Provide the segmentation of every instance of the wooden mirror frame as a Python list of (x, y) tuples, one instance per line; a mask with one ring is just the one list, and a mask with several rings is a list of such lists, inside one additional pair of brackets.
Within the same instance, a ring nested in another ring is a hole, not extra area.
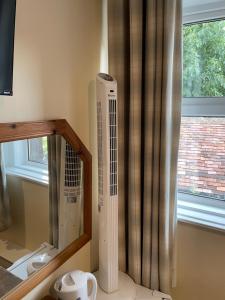
[(65, 138), (80, 156), (83, 162), (84, 170), (84, 209), (83, 213), (84, 219), (84, 227), (83, 234), (78, 239), (74, 241), (57, 255), (47, 264), (34, 274), (30, 276), (16, 287), (11, 290), (10, 292), (3, 296), (4, 299), (11, 300), (16, 300), (22, 298), (64, 263), (91, 239), (92, 231), (92, 160), (91, 155), (79, 138), (65, 119), (58, 119), (58, 120), (27, 122), (5, 123), (0, 123), (0, 143), (18, 140), (33, 138), (58, 134)]

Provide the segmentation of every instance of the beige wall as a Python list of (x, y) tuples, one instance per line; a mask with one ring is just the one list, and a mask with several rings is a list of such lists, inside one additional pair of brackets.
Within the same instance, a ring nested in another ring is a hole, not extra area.
[(91, 84), (95, 79), (96, 74), (99, 70), (100, 61), (101, 15), (101, 0), (94, 0), (18, 0), (17, 7), (16, 26), (14, 72), (14, 97), (8, 97), (1, 96), (0, 101), (0, 122), (38, 120), (56, 118), (66, 118), (89, 148), (89, 124), (89, 95)]
[(8, 189), (10, 200), (10, 207), (12, 218), (12, 225), (6, 230), (0, 233), (0, 238), (8, 240), (29, 250), (33, 251), (40, 247), (43, 242), (49, 242), (49, 201), (48, 186), (32, 182), (16, 176), (8, 175), (7, 178)]
[(48, 188), (49, 187), (23, 180), (23, 185), (24, 196), (25, 222), (25, 247), (28, 249), (35, 250), (40, 247), (43, 242), (50, 242), (49, 237), (50, 237), (49, 218), (49, 195)]
[(202, 228), (201, 227), (182, 223), (178, 223), (178, 250), (177, 273), (177, 286), (173, 293), (173, 299), (176, 300), (225, 300), (225, 234), (220, 232)]
[[(101, 28), (101, 0), (17, 0), (17, 7), (15, 49), (14, 78), (14, 97), (0, 97), (0, 122), (35, 120), (58, 118), (66, 118), (88, 148), (96, 155), (95, 146), (96, 141), (93, 135), (95, 124), (94, 85), (95, 77), (100, 68)], [(57, 272), (61, 272), (69, 268), (82, 268), (86, 270), (90, 269), (90, 242), (70, 261)], [(54, 273), (44, 284), (34, 290), (26, 299), (38, 299), (44, 285), (46, 293), (50, 281), (55, 277)], [(96, 166), (96, 159), (94, 155), (94, 165)], [(94, 194), (96, 198), (96, 190), (94, 185)], [(96, 178), (96, 167), (94, 172)]]

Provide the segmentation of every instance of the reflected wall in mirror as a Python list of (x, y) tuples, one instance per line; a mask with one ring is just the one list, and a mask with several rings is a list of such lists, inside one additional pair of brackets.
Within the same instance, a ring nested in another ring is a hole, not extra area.
[(80, 153), (80, 149), (77, 149), (60, 134), (53, 134), (44, 136), (0, 143), (0, 255), (0, 297), (39, 270), (48, 263), (74, 241), (80, 238), (84, 233), (84, 162)]

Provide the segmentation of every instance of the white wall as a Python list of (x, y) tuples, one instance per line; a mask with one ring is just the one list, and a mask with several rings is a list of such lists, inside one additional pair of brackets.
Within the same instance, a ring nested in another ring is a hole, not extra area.
[(173, 291), (173, 300), (225, 300), (225, 233), (208, 229), (198, 226), (182, 223), (178, 223), (178, 249), (177, 272), (177, 286)]
[[(95, 150), (95, 139), (92, 135), (95, 129), (94, 92), (94, 82), (96, 74), (100, 69), (101, 29), (101, 0), (17, 0), (17, 7), (15, 49), (14, 78), (14, 97), (0, 97), (0, 122), (38, 120), (58, 118), (66, 118), (87, 147), (91, 150)], [(86, 270), (90, 269), (90, 242), (85, 247), (57, 272), (61, 272), (69, 268), (82, 268)], [(44, 285), (46, 293), (50, 280), (56, 275), (53, 274), (47, 281), (32, 291), (25, 299), (40, 299), (41, 289)], [(96, 198), (96, 185), (93, 189)], [(96, 166), (96, 157), (94, 157), (94, 166)], [(96, 168), (94, 172), (96, 179)]]

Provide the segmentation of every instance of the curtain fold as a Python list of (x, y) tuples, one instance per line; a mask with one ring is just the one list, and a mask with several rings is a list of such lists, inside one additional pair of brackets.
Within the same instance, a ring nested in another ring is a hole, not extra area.
[(48, 136), (48, 161), (49, 183), (49, 204), (50, 210), (49, 208), (50, 214), (49, 216), (50, 220), (50, 242), (55, 248), (59, 248), (59, 214), (60, 192), (60, 187), (61, 165), (61, 136), (57, 135)]
[(118, 80), (118, 90), (119, 114), (118, 118), (119, 128), (119, 243), (120, 247), (119, 260), (121, 269), (126, 272), (139, 284), (168, 293), (172, 284), (172, 276), (174, 269), (174, 258), (176, 211), (176, 176), (180, 120), (181, 98), (181, 43), (182, 13), (180, 0), (108, 0), (109, 49), (109, 71)]
[(4, 145), (0, 144), (0, 232), (5, 230), (9, 227), (11, 222), (10, 207), (9, 195), (8, 194), (6, 176), (4, 164), (3, 150), (3, 146)]

